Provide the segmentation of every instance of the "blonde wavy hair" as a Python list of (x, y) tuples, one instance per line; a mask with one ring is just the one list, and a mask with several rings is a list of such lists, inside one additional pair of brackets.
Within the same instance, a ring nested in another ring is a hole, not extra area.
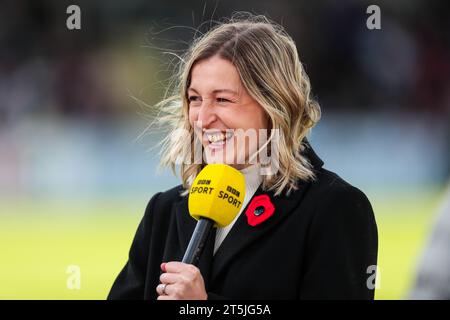
[[(161, 126), (170, 129), (162, 143), (160, 166), (170, 167), (176, 175), (176, 165), (180, 164), (180, 173), (184, 190), (183, 194), (187, 194), (190, 185), (206, 163), (194, 163), (193, 147), (196, 137), (189, 121), (189, 103), (187, 95), (192, 68), (199, 61), (218, 56), (233, 63), (237, 69), (244, 87), (252, 98), (261, 105), (269, 117), (271, 128), (278, 129), (280, 134), (278, 144), (279, 169), (276, 174), (264, 176), (262, 186), (263, 190), (274, 190), (276, 195), (297, 189), (299, 180), (307, 181), (315, 178), (311, 165), (302, 153), (305, 147), (303, 141), (311, 129), (320, 119), (321, 112), (319, 104), (312, 99), (310, 81), (300, 61), (295, 43), (282, 27), (263, 16), (256, 16), (245, 13), (236, 13), (232, 18), (213, 27), (206, 33), (196, 38), (190, 47), (180, 59), (173, 80), (172, 92), (155, 106), (160, 110), (157, 120)], [(181, 128), (191, 134), (182, 136), (176, 132)], [(269, 141), (274, 137), (270, 134)]]

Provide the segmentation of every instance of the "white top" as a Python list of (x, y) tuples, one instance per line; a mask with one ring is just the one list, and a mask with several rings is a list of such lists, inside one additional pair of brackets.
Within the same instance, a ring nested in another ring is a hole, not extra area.
[(231, 229), (254, 194), (258, 188), (262, 181), (262, 176), (260, 173), (260, 164), (254, 164), (239, 171), (245, 176), (245, 195), (240, 212), (236, 216), (234, 220), (227, 226), (222, 228), (217, 228), (216, 232), (216, 236), (214, 250), (214, 255), (218, 249), (225, 238)]

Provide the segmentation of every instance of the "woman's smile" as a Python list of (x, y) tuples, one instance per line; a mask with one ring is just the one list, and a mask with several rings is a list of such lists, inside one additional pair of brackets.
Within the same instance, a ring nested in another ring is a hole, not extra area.
[(234, 134), (233, 130), (228, 129), (225, 133), (220, 131), (204, 131), (204, 139), (203, 139), (205, 147), (207, 147), (212, 150), (221, 150), (226, 146), (230, 144), (231, 140), (230, 140), (234, 135)]

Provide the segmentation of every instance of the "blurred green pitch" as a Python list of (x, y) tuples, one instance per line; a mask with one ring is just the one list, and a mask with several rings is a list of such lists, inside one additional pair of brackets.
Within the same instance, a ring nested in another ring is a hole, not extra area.
[[(142, 199), (66, 200), (50, 201), (25, 199), (17, 200), (0, 200), (0, 299), (105, 299), (114, 280), (126, 261), (131, 242), (148, 200)], [(416, 264), (424, 245), (439, 203), (441, 193), (435, 190), (424, 193), (378, 199), (371, 199), (376, 215), (379, 232), (379, 254), (378, 259), (381, 276), (380, 287), (376, 292), (376, 299), (405, 299), (413, 282)], [(66, 269), (71, 265), (79, 266), (81, 273), (81, 289), (69, 289), (67, 285), (68, 274)]]

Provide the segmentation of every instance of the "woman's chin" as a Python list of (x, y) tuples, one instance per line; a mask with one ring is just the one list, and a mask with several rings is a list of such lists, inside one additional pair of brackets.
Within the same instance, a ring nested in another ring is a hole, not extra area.
[(234, 157), (234, 153), (230, 154), (227, 155), (223, 148), (214, 148), (206, 147), (205, 150), (206, 158), (205, 156), (207, 164), (219, 163), (226, 164), (234, 167), (235, 165)]
[(227, 160), (223, 152), (216, 152), (218, 151), (213, 152), (209, 151), (205, 151), (206, 155), (206, 163), (209, 164), (216, 164), (218, 163), (222, 164), (226, 164), (238, 170), (239, 170), (243, 169), (249, 165), (248, 163), (236, 163), (235, 158), (234, 160), (234, 155), (235, 154), (231, 155)]

